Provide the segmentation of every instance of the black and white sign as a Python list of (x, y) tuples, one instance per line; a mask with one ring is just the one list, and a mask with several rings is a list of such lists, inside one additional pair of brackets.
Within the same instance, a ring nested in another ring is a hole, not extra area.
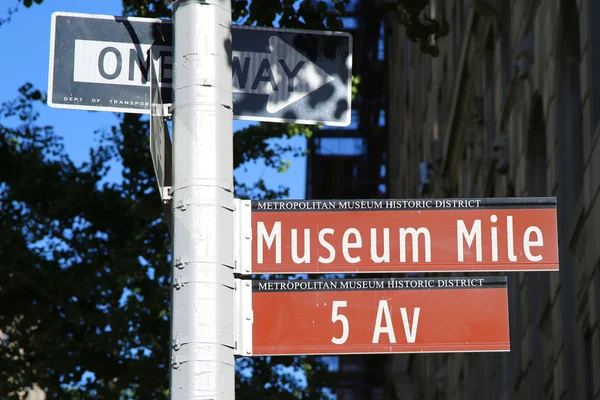
[[(293, 122), (345, 126), (350, 123), (352, 38), (349, 34), (340, 33), (232, 26), (232, 60), (234, 117), (238, 119), (278, 122)], [(52, 21), (49, 85), (49, 104), (54, 107), (119, 112), (150, 113), (148, 73), (150, 60), (148, 49), (152, 48), (152, 63), (156, 70), (165, 104), (172, 103), (172, 21), (155, 19), (67, 13), (54, 13)]]
[(166, 103), (170, 103), (171, 95), (172, 69), (172, 32), (171, 23), (153, 19), (151, 24), (144, 18), (125, 18), (109, 16), (65, 13), (54, 13), (52, 17), (48, 104), (53, 107), (115, 112), (150, 113), (150, 91), (148, 50), (152, 47), (154, 55), (160, 57), (153, 61), (162, 85), (162, 97)]
[(232, 31), (232, 55), (234, 115), (240, 119), (310, 123), (345, 126), (350, 123), (351, 67), (351, 35), (337, 33), (234, 27)]
[[(150, 105), (151, 109), (150, 118), (150, 151), (161, 198), (164, 201), (170, 197), (168, 192), (171, 187), (172, 173), (172, 145), (166, 120), (165, 107), (163, 103), (158, 82), (158, 76), (152, 62), (149, 67), (150, 81)], [(153, 55), (153, 49), (149, 52)]]

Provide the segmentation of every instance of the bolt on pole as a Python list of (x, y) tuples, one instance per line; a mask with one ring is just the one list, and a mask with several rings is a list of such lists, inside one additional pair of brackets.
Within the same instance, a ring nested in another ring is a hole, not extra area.
[(172, 181), (173, 241), (171, 339), (170, 398), (174, 400), (203, 399), (226, 400), (235, 398), (235, 375), (233, 315), (234, 311), (233, 238), (233, 166), (231, 42), (231, 11), (230, 0), (177, 0), (173, 2), (173, 177)]

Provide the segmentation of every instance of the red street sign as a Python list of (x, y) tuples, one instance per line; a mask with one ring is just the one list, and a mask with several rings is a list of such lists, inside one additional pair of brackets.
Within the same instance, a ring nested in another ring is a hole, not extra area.
[(252, 270), (240, 271), (246, 273), (348, 273), (377, 272), (544, 271), (558, 270), (558, 247), (556, 205), (556, 198), (491, 198), (483, 199), (352, 200), (318, 201), (253, 201), (251, 216), (251, 250)]
[(510, 344), (506, 277), (446, 277), (442, 278), (390, 278), (366, 279), (253, 281), (251, 298), (253, 314), (251, 349), (246, 355), (281, 355), (387, 353), (510, 351)]

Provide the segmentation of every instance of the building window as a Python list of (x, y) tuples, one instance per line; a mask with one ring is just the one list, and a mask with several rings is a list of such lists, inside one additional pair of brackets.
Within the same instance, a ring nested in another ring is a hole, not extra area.
[(486, 45), (485, 58), (484, 83), (485, 93), (484, 98), (485, 116), (484, 114), (485, 128), (485, 150), (488, 158), (491, 159), (494, 153), (493, 148), (496, 132), (496, 106), (495, 102), (496, 98), (496, 91), (494, 62), (495, 60), (493, 35), (491, 34), (487, 37)]
[(452, 47), (453, 47), (452, 51), (455, 62), (459, 63), (459, 56), (458, 52), (461, 35), (460, 28), (459, 20), (457, 14), (457, 3), (455, 2), (452, 7), (452, 19), (450, 28), (450, 32), (452, 37)]
[(527, 143), (527, 191), (529, 196), (534, 196), (539, 197), (547, 195), (547, 148), (542, 100), (540, 96), (535, 96), (532, 102), (529, 120)]
[(585, 383), (586, 399), (593, 400), (595, 399), (594, 390), (594, 382), (593, 357), (592, 334), (588, 326), (586, 330), (584, 337), (584, 364), (585, 374)]
[(519, 275), (515, 274), (508, 275), (508, 291), (511, 295), (509, 298), (509, 313), (511, 320), (510, 328), (511, 350), (509, 357), (510, 361), (508, 378), (510, 387), (516, 387), (516, 380), (520, 373), (521, 369), (521, 361), (520, 357), (522, 348), (522, 339), (524, 331), (522, 326), (523, 302), (521, 298), (521, 294), (519, 282)]
[(560, 35), (558, 59), (558, 77), (559, 81), (557, 102), (557, 131), (559, 151), (560, 155), (558, 168), (562, 173), (559, 182), (561, 189), (563, 210), (569, 215), (565, 215), (565, 221), (569, 221), (573, 217), (572, 213), (579, 198), (583, 184), (584, 161), (583, 152), (583, 141), (581, 99), (579, 22), (577, 6), (565, 0), (562, 4)]
[(588, 23), (590, 27), (589, 34), (589, 41), (587, 49), (589, 54), (590, 64), (588, 70), (589, 81), (591, 82), (591, 120), (590, 131), (592, 135), (596, 132), (600, 118), (600, 76), (597, 71), (600, 71), (600, 25), (598, 22), (600, 19), (600, 1), (594, 0), (587, 0), (590, 8)]

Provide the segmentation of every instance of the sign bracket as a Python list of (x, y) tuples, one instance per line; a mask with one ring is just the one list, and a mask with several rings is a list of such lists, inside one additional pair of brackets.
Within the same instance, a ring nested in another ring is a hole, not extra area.
[(234, 273), (244, 275), (252, 275), (252, 238), (251, 215), (251, 200), (234, 199), (234, 221), (235, 225), (234, 230)]
[(253, 334), (252, 333), (254, 318), (252, 304), (252, 280), (235, 279), (235, 300), (234, 319), (235, 345), (234, 354), (238, 356), (250, 356), (253, 354), (252, 347)]
[(171, 202), (172, 201), (172, 197), (171, 195), (172, 191), (171, 190), (172, 186), (167, 186), (160, 188), (161, 192), (160, 194), (163, 202), (163, 204), (167, 204)]

